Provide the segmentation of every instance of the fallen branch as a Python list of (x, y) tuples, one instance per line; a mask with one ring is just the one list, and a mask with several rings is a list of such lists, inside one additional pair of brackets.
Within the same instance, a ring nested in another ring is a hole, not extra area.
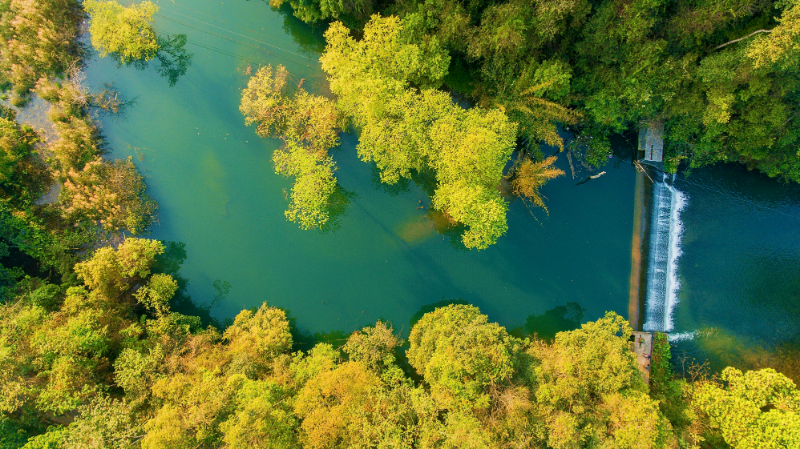
[(740, 41), (748, 38), (756, 34), (761, 33), (769, 33), (773, 30), (762, 29), (753, 32), (750, 34), (746, 36), (727, 42), (716, 47), (711, 51), (713, 51), (717, 50), (729, 45)]

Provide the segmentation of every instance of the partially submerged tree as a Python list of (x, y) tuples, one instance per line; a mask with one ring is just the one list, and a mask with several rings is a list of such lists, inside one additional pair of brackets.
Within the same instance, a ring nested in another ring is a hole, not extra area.
[(272, 157), (276, 173), (295, 178), (290, 197), (290, 207), (285, 213), (288, 220), (295, 222), (303, 229), (324, 228), (329, 227), (335, 206), (338, 187), (334, 173), (336, 169), (334, 160), (328, 155), (328, 151), (339, 144), (338, 133), (342, 124), (340, 115), (331, 101), (319, 96), (311, 95), (299, 86), (290, 85), (288, 79), (290, 75), (284, 66), (278, 65), (274, 72), (271, 66), (262, 67), (250, 79), (242, 94), (240, 109), (247, 125), (256, 124), (258, 134), (263, 137), (276, 137), (284, 140), (284, 146), (274, 152)]
[(398, 18), (374, 16), (364, 29), (364, 39), (356, 41), (341, 23), (333, 23), (326, 33), (328, 45), (322, 59), (323, 69), (330, 74), (331, 89), (337, 96), (337, 106), (360, 130), (360, 141), (357, 148), (362, 160), (375, 162), (380, 170), (382, 181), (391, 184), (410, 177), (413, 172), (429, 171), (437, 178), (433, 205), (467, 228), (462, 240), (466, 247), (482, 249), (494, 244), (507, 228), (505, 216), (507, 205), (496, 189), (503, 177), (503, 169), (513, 150), (517, 128), (501, 111), (476, 108), (465, 110), (453, 102), (448, 94), (435, 90), (447, 72), (449, 57), (433, 38), (426, 46), (414, 45)]
[(85, 0), (83, 4), (85, 9), (91, 17), (90, 31), (92, 44), (100, 53), (102, 57), (110, 55), (116, 59), (122, 64), (129, 64), (136, 61), (148, 61), (156, 57), (159, 47), (156, 34), (151, 24), (152, 16), (158, 11), (158, 7), (153, 3), (148, 1), (126, 7), (113, 0)]

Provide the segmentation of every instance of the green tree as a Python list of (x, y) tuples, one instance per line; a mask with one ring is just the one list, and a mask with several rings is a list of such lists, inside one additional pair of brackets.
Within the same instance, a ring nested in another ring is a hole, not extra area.
[(91, 18), (90, 31), (92, 44), (100, 53), (102, 57), (110, 55), (116, 59), (122, 64), (128, 64), (138, 61), (148, 61), (156, 57), (159, 47), (156, 34), (151, 24), (152, 16), (158, 11), (158, 7), (153, 3), (148, 1), (125, 7), (113, 0), (85, 0), (83, 5)]
[(792, 381), (774, 370), (769, 368), (745, 373), (729, 366), (722, 372), (722, 380), (726, 383), (724, 387), (715, 383), (707, 382), (697, 386), (695, 400), (700, 409), (708, 415), (712, 426), (721, 430), (726, 442), (736, 449), (794, 448), (800, 446), (800, 393)]
[(407, 354), (409, 362), (431, 387), (431, 395), (442, 404), (442, 408), (486, 408), (489, 402), (488, 389), (500, 386), (509, 381), (514, 374), (516, 357), (521, 348), (521, 342), (510, 336), (504, 328), (494, 323), (488, 323), (488, 317), (473, 306), (463, 305), (449, 305), (424, 315), (413, 327), (409, 336), (409, 347)]
[(284, 66), (278, 66), (274, 72), (271, 66), (261, 67), (250, 79), (247, 88), (243, 90), (240, 108), (247, 125), (256, 124), (258, 134), (263, 137), (278, 137), (284, 140), (285, 146), (275, 151), (272, 157), (276, 173), (295, 178), (290, 197), (291, 202), (285, 214), (288, 220), (298, 223), (302, 229), (325, 229), (331, 225), (337, 201), (336, 194), (339, 190), (334, 174), (335, 162), (328, 154), (328, 150), (339, 144), (339, 132), (342, 121), (332, 102), (320, 96), (310, 95), (300, 87), (289, 87), (288, 82), (289, 74)]
[(581, 329), (558, 333), (552, 346), (538, 341), (529, 347), (528, 354), (534, 359), (531, 366), (536, 402), (536, 413), (544, 423), (547, 430), (547, 444), (554, 448), (600, 447), (629, 448), (666, 448), (671, 442), (671, 426), (658, 409), (658, 403), (647, 396), (647, 389), (636, 367), (628, 339), (632, 332), (627, 320), (609, 311), (604, 318), (582, 325)]
[(411, 176), (411, 172), (434, 172), (437, 185), (433, 201), (435, 207), (448, 214), (453, 220), (468, 227), (462, 240), (466, 247), (482, 249), (494, 244), (507, 228), (505, 216), (508, 207), (495, 188), (501, 183), (504, 167), (513, 150), (517, 128), (501, 111), (476, 108), (465, 110), (452, 102), (448, 94), (430, 88), (439, 84), (446, 72), (449, 59), (441, 48), (433, 45), (425, 49), (406, 42), (403, 25), (397, 18), (374, 16), (364, 29), (364, 38), (359, 42), (349, 36), (349, 31), (342, 24), (334, 23), (325, 35), (329, 45), (321, 60), (324, 68), (331, 76), (331, 89), (337, 96), (337, 105), (360, 129), (360, 140), (357, 149), (362, 160), (375, 162), (380, 170), (382, 181), (392, 184)]

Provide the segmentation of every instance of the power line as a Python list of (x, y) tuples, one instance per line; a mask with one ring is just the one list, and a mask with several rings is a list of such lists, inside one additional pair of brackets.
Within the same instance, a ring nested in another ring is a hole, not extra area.
[(307, 60), (312, 61), (316, 61), (313, 59), (308, 57), (291, 51), (259, 40), (243, 34), (238, 33), (234, 31), (221, 27), (212, 24), (171, 10), (171, 13), (190, 19), (209, 26), (253, 41), (270, 47), (275, 48)]
[[(231, 22), (221, 17), (215, 16), (210, 15), (202, 11), (192, 8), (178, 4), (173, 2), (173, 6), (185, 9), (186, 10), (191, 11), (199, 15), (205, 16), (216, 20), (230, 24)], [(283, 42), (285, 44), (290, 45), (294, 43), (280, 39), (278, 39), (273, 37), (273, 39)], [(258, 35), (258, 32), (248, 28), (245, 28), (249, 31), (254, 34)], [(231, 24), (240, 28), (241, 24)], [(168, 11), (162, 7), (161, 9), (164, 10)], [(192, 20), (197, 20), (196, 18)]]
[[(268, 55), (271, 55), (271, 53), (259, 47), (251, 45), (245, 43), (229, 37), (193, 26), (177, 20), (164, 16), (160, 14), (155, 15), (169, 21), (180, 24), (193, 29), (213, 36), (218, 37), (243, 46), (249, 48), (253, 49)], [(293, 60), (287, 57), (278, 55), (276, 54), (275, 56), (286, 60), (296, 64), (304, 64), (308, 66), (306, 63)]]
[[(180, 24), (204, 33), (218, 37), (243, 46), (260, 52), (267, 55), (283, 59), (294, 64), (309, 66), (309, 65), (278, 54), (273, 54), (261, 48), (244, 43), (235, 39), (231, 38), (184, 23), (159, 14), (155, 14), (158, 16), (169, 21)], [(235, 59), (240, 59), (253, 65), (262, 66), (263, 63), (251, 61), (221, 49), (207, 46), (191, 40), (187, 38), (188, 42), (199, 47), (214, 51), (218, 53), (232, 57)], [(320, 89), (325, 89), (324, 85), (306, 78), (305, 81), (316, 86)], [(300, 78), (295, 75), (290, 73), (290, 75), (295, 81), (299, 82)]]

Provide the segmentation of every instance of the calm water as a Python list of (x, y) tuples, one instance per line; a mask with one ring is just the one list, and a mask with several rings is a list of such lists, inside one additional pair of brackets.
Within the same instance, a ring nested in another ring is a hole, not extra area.
[[(510, 205), (508, 234), (487, 251), (464, 251), (451, 244), (450, 237), (437, 233), (425, 214), (430, 200), (413, 182), (403, 191), (388, 191), (377, 183), (374, 168), (356, 158), (356, 137), (344, 134), (341, 148), (333, 152), (340, 184), (354, 195), (336, 231), (324, 234), (300, 230), (284, 219), (286, 179), (273, 173), (269, 155), (281, 143), (256, 137), (253, 128), (245, 128), (237, 106), (249, 66), (284, 64), (312, 92), (325, 94), (325, 81), (317, 60), (323, 46), (320, 30), (313, 30), (259, 1), (161, 0), (155, 26), (160, 33), (186, 33), (193, 57), (190, 69), (172, 89), (153, 64), (148, 69), (120, 68), (110, 59), (94, 59), (88, 66), (88, 80), (94, 87), (110, 81), (136, 103), (123, 118), (103, 118), (103, 124), (114, 158), (132, 157), (146, 175), (150, 191), (160, 204), (160, 223), (152, 229), (154, 238), (185, 243), (188, 257), (180, 273), (189, 280), (188, 291), (196, 303), (210, 303), (215, 297), (214, 281), (229, 282), (230, 294), (211, 308), (215, 316), (225, 318), (265, 302), (289, 309), (301, 328), (311, 331), (351, 330), (384, 318), (407, 332), (410, 317), (428, 303), (461, 298), (480, 307), (490, 318), (507, 326), (522, 326), (531, 315), (531, 324), (594, 320), (610, 309), (627, 315), (635, 171), (621, 158), (612, 160), (604, 177), (578, 185), (585, 172), (573, 179), (563, 155), (558, 162), (567, 174), (543, 188), (551, 212), (529, 211), (519, 200)], [(800, 245), (796, 231), (800, 214), (799, 191), (730, 166), (695, 172), (684, 184), (690, 200), (684, 214), (685, 235), (680, 274), (684, 287), (675, 316), (676, 330), (723, 336), (729, 343), (717, 348), (700, 338), (678, 344), (695, 357), (723, 359), (734, 345), (765, 345), (765, 354), (792, 337), (800, 322), (798, 309)], [(558, 321), (568, 302), (573, 313)]]
[(796, 380), (800, 379), (800, 239), (800, 186), (783, 184), (733, 164), (697, 170), (687, 177), (680, 177), (674, 185), (688, 196), (688, 203), (682, 214), (684, 224), (683, 251), (678, 264), (678, 274), (681, 284), (679, 303), (675, 309), (675, 333), (695, 333), (676, 343), (677, 352), (701, 360), (708, 359), (715, 368), (730, 365), (753, 367), (774, 366), (793, 376)]

